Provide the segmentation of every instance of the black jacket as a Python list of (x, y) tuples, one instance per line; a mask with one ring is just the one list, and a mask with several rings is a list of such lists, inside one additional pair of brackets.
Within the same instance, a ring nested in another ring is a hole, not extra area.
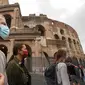
[(20, 62), (19, 61), (16, 57), (10, 62), (9, 63), (6, 70), (7, 74), (8, 80), (9, 85), (31, 85), (31, 77), (29, 73), (24, 65), (25, 64), (23, 64)]

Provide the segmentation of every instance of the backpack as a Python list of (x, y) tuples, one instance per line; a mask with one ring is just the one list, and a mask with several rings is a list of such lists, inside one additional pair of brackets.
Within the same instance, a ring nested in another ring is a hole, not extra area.
[(75, 83), (75, 85), (85, 85), (85, 82), (81, 79), (83, 78), (80, 78), (79, 74), (81, 73), (79, 72), (80, 68), (78, 66), (71, 63), (66, 63), (67, 67), (67, 70), (69, 77), (71, 83)]
[(56, 65), (58, 64), (54, 64), (50, 65), (47, 69), (46, 67), (44, 74), (47, 85), (58, 85), (57, 78), (56, 69)]

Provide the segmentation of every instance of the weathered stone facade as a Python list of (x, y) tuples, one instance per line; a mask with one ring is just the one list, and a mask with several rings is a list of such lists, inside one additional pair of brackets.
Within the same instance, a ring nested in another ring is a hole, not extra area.
[(0, 0), (0, 5), (4, 5), (9, 4), (8, 0)]
[(9, 52), (8, 53), (8, 60), (12, 54), (12, 50), (14, 43), (25, 43), (29, 46), (30, 50), (31, 53), (32, 51), (32, 66), (37, 68), (38, 67), (44, 67), (44, 66), (47, 61), (45, 60), (45, 56), (47, 56), (52, 57), (54, 54), (58, 49), (63, 47), (67, 49), (68, 55), (68, 56), (72, 57), (74, 56), (78, 58), (84, 58), (84, 55), (82, 47), (80, 41), (76, 32), (72, 27), (62, 22), (57, 21), (50, 19), (45, 15), (41, 14), (38, 16), (34, 15), (36, 14), (31, 14), (28, 16), (22, 16), (21, 13), (20, 8), (18, 3), (12, 4), (8, 4), (8, 0), (0, 0), (6, 2), (5, 4), (0, 6), (0, 14), (3, 14), (6, 19), (8, 25), (10, 29), (10, 34), (9, 38), (4, 41), (2, 40), (0, 40), (0, 44), (2, 44), (2, 43), (7, 46)]

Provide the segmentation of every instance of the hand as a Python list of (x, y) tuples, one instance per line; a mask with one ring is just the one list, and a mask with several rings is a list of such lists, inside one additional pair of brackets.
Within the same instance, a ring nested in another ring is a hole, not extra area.
[(77, 84), (73, 83), (72, 85), (81, 85), (79, 83)]
[(4, 75), (0, 73), (0, 85), (4, 85)]

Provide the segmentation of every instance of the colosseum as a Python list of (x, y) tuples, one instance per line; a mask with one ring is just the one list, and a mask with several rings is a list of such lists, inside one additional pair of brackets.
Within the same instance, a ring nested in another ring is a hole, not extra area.
[(85, 56), (79, 39), (77, 32), (70, 26), (66, 24), (65, 23), (50, 19), (45, 15), (43, 14), (39, 14), (41, 15), (37, 16), (34, 14), (29, 14), (29, 16), (22, 16), (21, 14), (20, 7), (18, 3), (13, 4), (9, 4), (8, 0), (0, 0), (0, 14), (1, 14), (5, 17), (7, 24), (10, 29), (10, 36), (4, 41), (0, 39), (0, 44), (4, 43), (3, 44), (8, 48), (8, 59), (6, 60), (10, 60), (9, 59), (12, 54), (12, 49), (15, 43), (26, 43), (29, 49), (30, 57), (29, 61), (30, 65), (31, 66), (29, 66), (32, 71), (41, 71), (47, 65), (47, 61), (48, 57), (51, 58), (52, 58), (55, 52), (57, 52), (58, 49), (63, 47), (67, 49), (67, 52), (68, 56), (73, 57), (75, 57), (77, 59), (84, 59)]

